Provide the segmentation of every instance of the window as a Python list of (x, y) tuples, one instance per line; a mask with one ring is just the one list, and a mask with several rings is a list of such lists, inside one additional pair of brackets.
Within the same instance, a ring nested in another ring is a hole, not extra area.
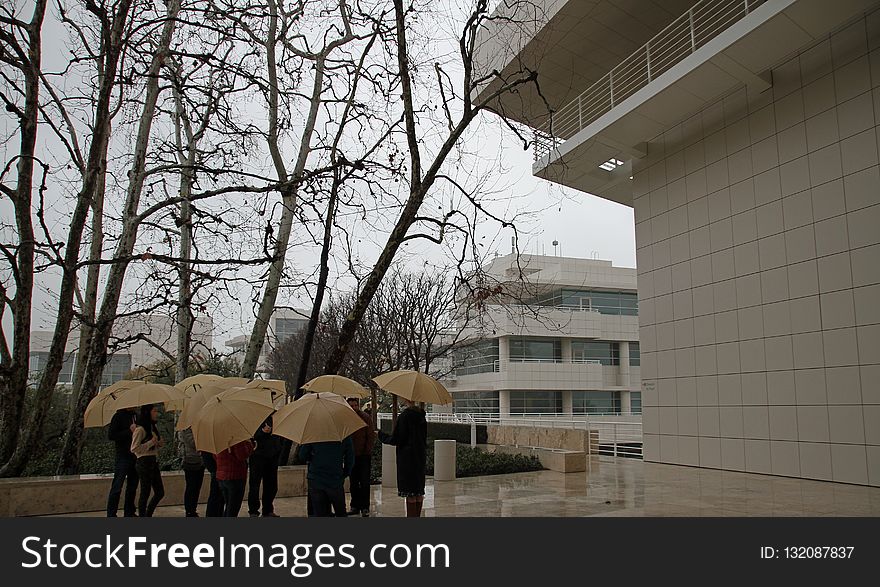
[(608, 366), (615, 365), (619, 365), (619, 346), (616, 342), (598, 341), (575, 341), (571, 342), (572, 354), (572, 362), (579, 363), (597, 363)]
[(510, 361), (533, 362), (561, 362), (562, 358), (561, 343), (560, 339), (538, 338), (510, 338)]
[(458, 413), (483, 414), (497, 414), (499, 411), (499, 393), (496, 391), (487, 391), (485, 392), (453, 392), (453, 412)]
[(547, 413), (558, 414), (562, 414), (562, 398), (560, 392), (546, 391), (510, 391), (510, 414), (515, 415)]
[(278, 340), (282, 341), (294, 335), (306, 327), (308, 323), (308, 319), (300, 318), (275, 318), (275, 334)]
[[(45, 351), (36, 351), (29, 354), (29, 378), (33, 381), (40, 377), (48, 362), (49, 353)], [(70, 384), (73, 380), (73, 375), (76, 353), (70, 352), (65, 355), (57, 382), (60, 384)]]
[(632, 414), (642, 414), (642, 409), (641, 392), (631, 392), (630, 396), (631, 398), (631, 410)]
[(110, 385), (124, 378), (131, 370), (131, 354), (114, 354), (109, 359), (103, 370), (101, 384), (102, 387)]
[(638, 298), (636, 292), (624, 292), (570, 289), (561, 289), (539, 299), (533, 300), (529, 303), (545, 306), (564, 308), (576, 310), (595, 310), (603, 314), (616, 315), (638, 315)]
[(497, 362), (499, 357), (498, 339), (491, 339), (474, 343), (458, 349), (454, 352), (455, 372), (457, 376), (463, 376), (481, 373), (494, 372), (498, 370), (498, 366)]
[(574, 391), (572, 394), (572, 408), (573, 414), (613, 414), (620, 413), (620, 397), (619, 392), (607, 391)]
[(629, 344), (630, 366), (640, 366), (640, 347), (638, 342), (630, 342)]

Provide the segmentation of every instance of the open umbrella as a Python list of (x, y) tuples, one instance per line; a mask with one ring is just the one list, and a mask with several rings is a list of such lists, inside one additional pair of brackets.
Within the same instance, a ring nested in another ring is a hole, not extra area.
[(186, 378), (173, 386), (183, 392), (185, 398), (170, 403), (166, 403), (166, 410), (183, 410), (187, 399), (204, 387), (214, 384), (224, 379), (223, 376), (210, 374), (198, 374)]
[(286, 383), (282, 380), (270, 379), (266, 380), (260, 379), (255, 379), (245, 384), (244, 387), (251, 389), (264, 389), (271, 392), (274, 404), (278, 407), (284, 404), (286, 397)]
[(263, 422), (275, 411), (270, 391), (263, 389), (252, 389), (237, 387), (222, 392), (208, 399), (193, 420), (192, 428), (196, 449), (216, 454), (244, 440), (250, 439)]
[(130, 381), (124, 385), (107, 387), (110, 391), (105, 390), (90, 401), (84, 415), (84, 427), (100, 427), (108, 424), (117, 410), (152, 404), (167, 404), (182, 398), (182, 393), (174, 387), (162, 384), (155, 384), (142, 381)]
[(175, 429), (179, 431), (190, 427), (196, 415), (209, 399), (221, 393), (234, 387), (239, 387), (248, 383), (247, 379), (235, 377), (226, 377), (202, 387), (196, 392), (186, 399), (184, 408), (180, 415)]
[(357, 430), (366, 426), (364, 422), (347, 404), (343, 398), (335, 394), (327, 393), (310, 393), (291, 403), (280, 408), (273, 417), (273, 433), (301, 444), (320, 442), (341, 441)]
[(441, 383), (431, 376), (417, 371), (407, 370), (401, 370), (382, 374), (372, 380), (382, 389), (393, 394), (411, 401), (445, 405), (452, 403), (453, 399), (451, 395)]
[(327, 392), (346, 397), (350, 397), (365, 398), (370, 396), (370, 391), (357, 382), (344, 376), (336, 375), (322, 375), (312, 379), (304, 384), (302, 388), (309, 392)]

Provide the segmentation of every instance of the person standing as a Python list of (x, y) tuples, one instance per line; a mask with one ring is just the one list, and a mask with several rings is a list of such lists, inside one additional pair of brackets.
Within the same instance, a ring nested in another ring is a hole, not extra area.
[(345, 477), (350, 475), (354, 465), (354, 452), (352, 439), (349, 437), (342, 441), (321, 442), (300, 445), (299, 458), (308, 464), (308, 499), (310, 507), (309, 517), (346, 517), (344, 485)]
[(201, 454), (203, 464), (205, 468), (209, 473), (210, 479), (209, 493), (206, 506), (206, 517), (224, 517), (225, 503), (223, 493), (217, 478), (217, 465), (215, 455), (208, 452), (202, 451)]
[(240, 442), (222, 451), (216, 455), (216, 464), (217, 468), (216, 475), (222, 492), (225, 504), (223, 517), (238, 517), (243, 500), (248, 473), (248, 459), (254, 451), (254, 442), (249, 439)]
[(107, 517), (117, 517), (117, 512), (124, 485), (125, 493), (123, 511), (125, 517), (135, 517), (135, 502), (139, 480), (136, 468), (136, 456), (131, 452), (132, 436), (136, 428), (136, 408), (128, 408), (118, 410), (111, 419), (108, 432), (108, 437), (115, 445), (114, 475), (107, 501)]
[(188, 428), (179, 433), (180, 451), (185, 480), (184, 505), (186, 517), (198, 517), (198, 502), (204, 478), (205, 468), (201, 453), (196, 449), (192, 429)]
[(279, 460), (282, 449), (282, 443), (281, 438), (272, 434), (273, 419), (269, 417), (255, 434), (254, 439), (257, 445), (249, 461), (249, 477), (248, 508), (250, 517), (259, 517), (261, 501), (260, 496), (260, 487), (262, 483), (262, 517), (279, 517), (274, 511), (274, 499), (277, 493)]
[(427, 439), (427, 425), (425, 412), (409, 400), (402, 398), (405, 408), (398, 417), (391, 435), (378, 431), (381, 442), (396, 446), (398, 494), (406, 500), (406, 517), (420, 517), (425, 493), (425, 478)]
[(157, 424), (159, 416), (159, 408), (155, 405), (148, 405), (141, 407), (139, 414), (137, 424), (132, 436), (131, 451), (137, 458), (136, 468), (140, 481), (140, 492), (138, 502), (138, 516), (151, 518), (158, 504), (164, 496), (164, 488), (158, 463), (158, 454), (164, 443), (160, 436)]
[(355, 458), (352, 472), (350, 476), (350, 488), (351, 498), (349, 515), (355, 515), (359, 514), (363, 517), (369, 517), (370, 501), (370, 478), (372, 454), (375, 440), (371, 418), (359, 408), (359, 399), (352, 397), (347, 400), (349, 405), (367, 425), (355, 432), (351, 436)]

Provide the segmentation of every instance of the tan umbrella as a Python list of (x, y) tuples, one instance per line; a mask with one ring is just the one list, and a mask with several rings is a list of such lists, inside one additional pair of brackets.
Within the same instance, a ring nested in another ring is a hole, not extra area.
[(198, 374), (186, 378), (173, 386), (183, 392), (185, 396), (183, 400), (178, 400), (165, 405), (166, 410), (184, 410), (186, 399), (190, 398), (202, 388), (216, 383), (224, 379), (223, 376), (210, 374)]
[(370, 396), (370, 391), (354, 380), (338, 375), (322, 375), (312, 379), (303, 385), (302, 389), (311, 392), (327, 392), (346, 397), (350, 397), (365, 398)]
[(145, 383), (141, 380), (120, 380), (102, 389), (96, 394), (95, 398), (105, 397), (125, 389)]
[(286, 383), (282, 380), (268, 379), (270, 380), (254, 379), (243, 386), (250, 389), (264, 389), (271, 392), (274, 404), (278, 407), (284, 404), (287, 392), (286, 389)]
[(222, 392), (208, 399), (191, 423), (196, 449), (216, 454), (242, 441), (252, 438), (259, 426), (275, 411), (270, 390), (239, 387)]
[(190, 427), (195, 417), (208, 400), (222, 392), (233, 388), (242, 386), (248, 383), (247, 379), (235, 377), (227, 377), (208, 385), (203, 386), (196, 392), (186, 399), (184, 408), (180, 415), (176, 426), (176, 430), (180, 431)]
[(150, 404), (166, 404), (182, 398), (182, 392), (171, 386), (160, 384), (148, 383), (144, 381), (131, 381), (124, 385), (109, 387), (90, 401), (84, 415), (84, 427), (100, 427), (108, 424), (117, 410), (121, 409), (137, 407)]
[(367, 425), (347, 404), (343, 398), (335, 394), (327, 393), (308, 393), (297, 400), (280, 408), (273, 417), (273, 433), (302, 444), (343, 440), (359, 429)]
[(409, 370), (400, 370), (383, 374), (373, 379), (380, 388), (397, 396), (411, 401), (445, 405), (453, 402), (452, 396), (441, 383), (431, 376), (420, 372)]

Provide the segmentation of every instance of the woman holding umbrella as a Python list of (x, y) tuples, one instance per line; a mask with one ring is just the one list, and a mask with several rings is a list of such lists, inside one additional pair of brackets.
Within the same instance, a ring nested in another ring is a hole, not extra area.
[[(135, 466), (140, 480), (140, 493), (138, 503), (138, 516), (151, 518), (158, 504), (164, 496), (164, 488), (158, 464), (158, 457), (159, 449), (165, 444), (160, 436), (157, 425), (160, 410), (154, 405), (146, 405), (141, 407), (137, 421), (137, 425), (132, 436), (131, 451), (137, 458)], [(153, 494), (150, 500), (151, 489)]]
[(426, 412), (409, 399), (401, 398), (405, 408), (398, 417), (392, 433), (388, 434), (379, 430), (379, 438), (381, 442), (396, 446), (398, 495), (406, 499), (406, 517), (420, 517), (425, 493), (425, 480), (427, 436)]

